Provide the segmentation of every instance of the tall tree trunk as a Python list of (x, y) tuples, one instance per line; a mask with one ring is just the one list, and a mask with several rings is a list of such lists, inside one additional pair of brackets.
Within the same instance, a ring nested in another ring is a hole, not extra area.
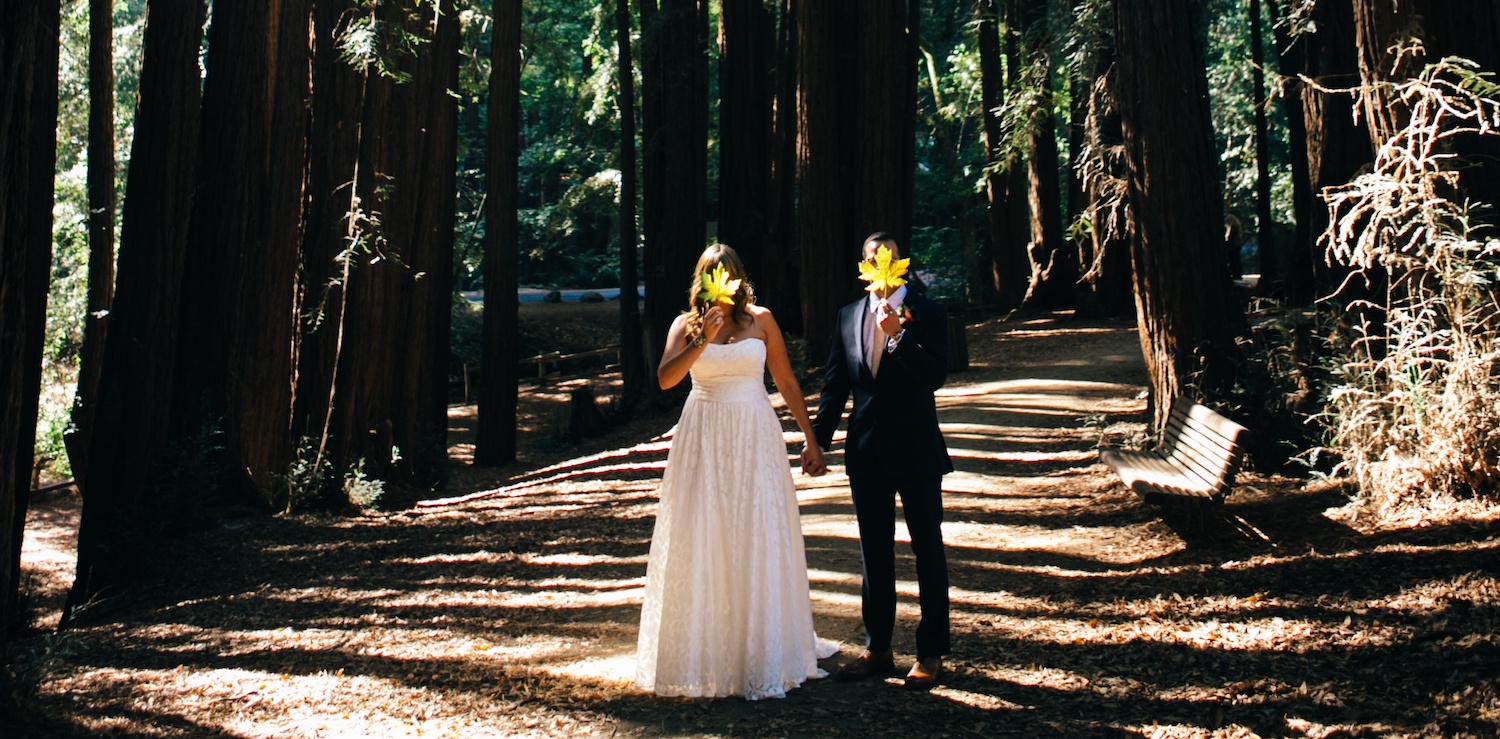
[(33, 463), (47, 299), (52, 257), (52, 210), (58, 99), (59, 0), (23, 0), (0, 5), (0, 403), (6, 410), (0, 417), (0, 645), (14, 636), (22, 624), (18, 616), (21, 551)]
[[(856, 149), (850, 162), (856, 169), (858, 186), (853, 188), (855, 238), (839, 243), (846, 266), (857, 253), (864, 237), (873, 231), (889, 231), (908, 254), (913, 250), (912, 235), (915, 146), (916, 84), (915, 69), (920, 60), (917, 43), (917, 18), (912, 0), (866, 0), (852, 16), (858, 20), (858, 32), (853, 35), (853, 48), (857, 54), (855, 87), (858, 93), (857, 112), (853, 122)], [(822, 282), (823, 276), (806, 272), (807, 277)], [(824, 318), (832, 326), (833, 315)], [(842, 271), (853, 273), (848, 265)]]
[(766, 232), (757, 296), (777, 317), (778, 323), (784, 331), (800, 335), (804, 333), (797, 267), (798, 261), (796, 205), (797, 131), (797, 52), (796, 11), (793, 0), (781, 0), (775, 62), (772, 131), (768, 154), (769, 162)]
[[(915, 111), (916, 7), (905, 0), (882, 0), (873, 4), (805, 3), (797, 12), (798, 128), (798, 237), (801, 268), (804, 330), (810, 359), (817, 362), (826, 357), (838, 309), (857, 294), (854, 266), (864, 237), (875, 230), (890, 232), (906, 250), (911, 251)], [(859, 19), (856, 33), (849, 32), (850, 18)]]
[[(1265, 91), (1264, 74), (1264, 30), (1261, 19), (1261, 0), (1248, 0), (1249, 8), (1250, 39), (1252, 54), (1252, 86), (1254, 97), (1254, 140), (1256, 156), (1257, 228), (1260, 283), (1264, 288), (1270, 288), (1280, 281), (1280, 265), (1274, 237), (1274, 221), (1271, 190), (1268, 107), (1270, 103)], [(1243, 272), (1235, 244), (1229, 244), (1232, 276), (1240, 276)]]
[(1000, 40), (999, 10), (995, 0), (979, 0), (976, 4), (978, 44), (983, 106), (985, 113), (983, 131), (987, 168), (985, 177), (988, 224), (987, 260), (997, 308), (1005, 312), (1019, 306), (1025, 290), (1029, 269), (1024, 259), (1024, 250), (1013, 245), (1009, 191), (1010, 172), (1017, 167), (1018, 158), (1006, 143), (1000, 111), (1005, 102), (1007, 60), (1003, 56)]
[(1224, 255), (1223, 218), (1201, 41), (1195, 25), (1195, 4), (1189, 0), (1121, 0), (1116, 5), (1117, 91), (1129, 169), (1128, 187), (1138, 320), (1153, 396), (1155, 429), (1163, 428), (1173, 399), (1188, 393), (1212, 398), (1227, 393), (1234, 372), (1227, 352), (1232, 351), (1230, 280)]
[(639, 273), (638, 258), (639, 238), (637, 226), (637, 168), (634, 72), (631, 49), (632, 26), (628, 0), (616, 0), (616, 26), (619, 63), (618, 99), (621, 131), (620, 136), (620, 270), (621, 290), (619, 302), (621, 333), (620, 357), (622, 380), (620, 407), (621, 416), (628, 416), (646, 395), (646, 367), (638, 293)]
[(344, 429), (335, 426), (334, 408), (338, 358), (346, 342), (345, 329), (349, 295), (348, 286), (355, 264), (351, 258), (341, 258), (359, 233), (359, 186), (370, 174), (356, 165), (365, 130), (360, 119), (366, 93), (366, 74), (340, 57), (340, 39), (351, 19), (357, 16), (353, 0), (318, 0), (312, 5), (311, 118), (308, 130), (308, 158), (299, 311), (303, 319), (297, 357), (298, 370), (292, 432), (301, 437), (320, 473), (344, 462), (329, 442)]
[[(705, 245), (707, 180), (708, 66), (707, 0), (664, 0), (653, 23), (648, 23), (647, 42), (658, 50), (659, 100), (661, 110), (673, 113), (662, 116), (657, 134), (660, 160), (659, 183), (646, 182), (648, 200), (654, 188), (661, 201), (647, 204), (647, 214), (659, 219), (654, 227), (647, 218), (646, 263), (648, 276), (646, 298), (649, 361), (654, 372), (672, 320), (685, 306), (685, 290), (692, 268)], [(651, 147), (648, 143), (648, 168), (651, 164)]]
[(178, 339), (179, 304), (197, 171), (200, 90), (199, 53), (205, 9), (201, 0), (149, 0), (134, 135), (123, 213), (116, 295), (110, 315), (81, 518), (76, 578), (63, 612), (67, 621), (94, 595), (125, 580), (136, 565), (140, 546), (155, 518), (153, 489), (162, 475), (169, 441)]
[(86, 478), (90, 435), (92, 430), (100, 368), (102, 361), (108, 312), (113, 299), (115, 250), (114, 235), (115, 218), (114, 95), (112, 0), (90, 0), (89, 51), (89, 132), (87, 189), (89, 202), (88, 237), (89, 248), (87, 312), (85, 319), (84, 337), (78, 360), (79, 370), (71, 419), (74, 426), (65, 435), (70, 465), (76, 481)]
[(1030, 276), (1026, 295), (1022, 301), (1023, 308), (1033, 306), (1045, 309), (1063, 308), (1070, 303), (1078, 274), (1077, 253), (1067, 248), (1062, 226), (1062, 210), (1051, 69), (1051, 42), (1046, 0), (1020, 0), (1019, 16), (1022, 23), (1022, 63), (1027, 71), (1021, 84), (1034, 85), (1036, 94), (1026, 131), (1026, 195), (1029, 208), (1029, 250)]
[(1094, 20), (1099, 36), (1090, 42), (1093, 49), (1082, 78), (1085, 87), (1075, 93), (1080, 102), (1081, 140), (1075, 151), (1075, 166), (1081, 190), (1078, 210), (1090, 227), (1078, 237), (1081, 275), (1078, 305), (1079, 314), (1100, 317), (1124, 316), (1133, 312), (1133, 288), (1124, 196), (1127, 173), (1123, 155), (1121, 122), (1113, 96), (1110, 71), (1114, 66), (1114, 43), (1108, 14), (1112, 5), (1111, 0), (1095, 0), (1091, 11), (1100, 15)]
[(270, 19), (270, 33), (274, 46), (271, 130), (267, 176), (267, 215), (262, 222), (264, 250), (248, 255), (241, 313), (248, 318), (245, 339), (232, 346), (231, 362), (245, 373), (244, 381), (231, 384), (230, 407), (236, 410), (244, 438), (239, 450), (256, 484), (279, 510), (287, 506), (289, 491), (272, 485), (277, 473), (286, 471), (296, 452), (297, 438), (293, 425), (296, 396), (296, 374), (299, 346), (298, 314), (301, 285), (301, 246), (305, 230), (303, 206), (309, 165), (308, 146), (311, 63), (310, 35), (314, 0), (280, 0)]
[[(190, 439), (208, 427), (222, 434), (215, 467), (218, 481), (204, 481), (206, 488), (224, 487), (246, 502), (270, 502), (272, 477), (288, 468), (291, 446), (289, 435), (293, 373), (291, 350), (295, 326), (292, 297), (295, 284), (296, 244), (271, 227), (299, 207), (297, 200), (275, 190), (286, 183), (272, 180), (272, 139), (278, 111), (277, 94), (280, 22), (297, 23), (295, 11), (282, 16), (280, 0), (229, 5), (214, 13), (209, 34), (208, 75), (204, 88), (197, 190), (185, 259), (178, 341), (193, 350), (178, 353), (174, 403), (174, 438)], [(295, 117), (281, 120), (295, 129)]]
[(1288, 303), (1295, 306), (1309, 306), (1314, 298), (1314, 278), (1319, 260), (1315, 257), (1317, 237), (1312, 230), (1313, 211), (1322, 209), (1313, 202), (1316, 191), (1311, 185), (1308, 152), (1308, 129), (1307, 112), (1301, 100), (1311, 92), (1300, 75), (1311, 74), (1308, 55), (1311, 42), (1308, 36), (1292, 37), (1283, 21), (1277, 0), (1273, 0), (1269, 5), (1277, 52), (1277, 68), (1284, 85), (1284, 94), (1279, 96), (1287, 118), (1293, 193), (1293, 237), (1285, 252), (1286, 271), (1282, 278)]
[[(643, 246), (643, 274), (645, 286), (643, 305), (643, 348), (649, 376), (653, 376), (664, 347), (656, 329), (662, 318), (680, 305), (675, 295), (677, 291), (664, 266), (660, 249), (667, 206), (663, 197), (665, 178), (665, 145), (663, 104), (664, 86), (662, 50), (664, 32), (657, 0), (636, 0), (640, 18), (642, 86), (641, 95), (641, 189), (640, 218)], [(648, 397), (655, 398), (658, 394), (657, 384), (648, 380)]]
[(854, 264), (858, 259), (858, 242), (862, 237), (854, 222), (851, 183), (857, 182), (851, 162), (853, 154), (840, 151), (853, 140), (852, 119), (857, 99), (849, 83), (854, 62), (853, 41), (845, 26), (853, 11), (845, 2), (807, 0), (796, 4), (798, 96), (797, 147), (798, 232), (804, 331), (809, 361), (819, 362), (827, 356), (838, 309), (854, 295)]
[(758, 282), (766, 268), (764, 249), (770, 195), (770, 138), (772, 130), (772, 56), (774, 52), (774, 21), (762, 0), (720, 0), (719, 65), (719, 241), (734, 248), (744, 262), (751, 279)]
[[(503, 0), (495, 5), (488, 119), (488, 145), (485, 255), (482, 371), (474, 464), (479, 465), (503, 465), (515, 462), (517, 453), (516, 431), (519, 348), (518, 315), (518, 188), (520, 141), (521, 0)], [(622, 78), (630, 76), (628, 57), (622, 57)], [(623, 171), (633, 184), (633, 163)], [(629, 345), (622, 337), (622, 362)], [(626, 294), (622, 291), (622, 318), (626, 308)], [(622, 240), (626, 230), (622, 213)], [(634, 296), (633, 278), (628, 292)]]
[[(355, 469), (401, 487), (425, 488), (439, 483), (446, 464), (446, 389), (453, 239), (457, 106), (446, 92), (457, 84), (457, 25), (449, 1), (437, 7), (392, 5), (367, 8), (341, 22), (370, 22), (377, 33), (405, 33), (425, 39), (415, 53), (385, 60), (386, 70), (396, 67), (400, 80), (369, 65), (364, 69), (355, 166), (333, 184), (353, 182), (343, 241), (325, 240), (310, 257), (339, 306), (328, 305), (317, 352), (308, 352), (323, 385), (317, 385), (308, 416), (319, 429), (319, 460), (328, 459), (339, 480)], [(339, 102), (346, 100), (336, 71), (328, 79)], [(324, 27), (334, 40), (339, 17)], [(327, 251), (339, 243), (348, 248), (329, 255)]]
[[(1360, 80), (1352, 5), (1344, 3), (1319, 2), (1313, 7), (1310, 30), (1298, 36), (1298, 43), (1306, 45), (1304, 75), (1315, 83), (1301, 87), (1300, 105), (1306, 126), (1305, 133), (1308, 189), (1313, 193), (1351, 181), (1359, 170), (1374, 162), (1374, 150), (1366, 116), (1355, 116), (1355, 98), (1343, 91), (1357, 89)], [(1319, 242), (1328, 225), (1328, 208), (1316, 202), (1308, 210), (1308, 245), (1313, 272), (1312, 299), (1328, 296), (1344, 284), (1349, 270), (1325, 258)], [(1383, 317), (1369, 316), (1367, 320), (1383, 323)], [(1360, 290), (1364, 285), (1355, 282), (1351, 287)]]

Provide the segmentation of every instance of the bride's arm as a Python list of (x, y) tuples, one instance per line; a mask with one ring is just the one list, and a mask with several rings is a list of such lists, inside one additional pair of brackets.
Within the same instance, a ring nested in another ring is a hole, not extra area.
[(706, 344), (714, 338), (722, 326), (725, 313), (723, 307), (717, 306), (706, 313), (699, 337), (686, 337), (687, 314), (679, 315), (671, 325), (661, 361), (658, 366), (658, 381), (661, 389), (666, 390), (675, 386), (685, 378)]
[(791, 365), (782, 334), (777, 323), (769, 310), (762, 308), (756, 314), (757, 322), (763, 331), (767, 352), (767, 366), (778, 389), (804, 436), (804, 444), (817, 452), (817, 456), (821, 457), (804, 396)]

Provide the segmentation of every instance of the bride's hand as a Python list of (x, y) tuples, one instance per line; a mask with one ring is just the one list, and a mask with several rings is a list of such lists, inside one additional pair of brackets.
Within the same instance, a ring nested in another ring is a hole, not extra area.
[(714, 306), (708, 310), (704, 317), (701, 330), (706, 342), (712, 342), (723, 328), (728, 314), (728, 307), (720, 304)]

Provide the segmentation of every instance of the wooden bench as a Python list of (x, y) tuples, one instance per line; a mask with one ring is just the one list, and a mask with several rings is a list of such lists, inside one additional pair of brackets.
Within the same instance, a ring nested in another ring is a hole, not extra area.
[(1148, 502), (1155, 503), (1170, 499), (1182, 499), (1204, 503), (1221, 503), (1232, 487), (1244, 454), (1242, 444), (1247, 429), (1204, 406), (1180, 397), (1174, 404), (1160, 444), (1153, 449), (1145, 451), (1106, 449), (1100, 451), (1100, 460), (1115, 470), (1124, 483)]

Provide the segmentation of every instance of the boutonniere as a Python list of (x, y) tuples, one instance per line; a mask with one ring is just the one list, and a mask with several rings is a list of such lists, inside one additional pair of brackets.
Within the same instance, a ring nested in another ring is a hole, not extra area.
[(917, 321), (917, 314), (904, 303), (896, 308), (896, 313), (903, 327), (911, 324)]
[(865, 289), (869, 292), (881, 292), (895, 289), (906, 283), (905, 276), (911, 259), (893, 259), (893, 252), (886, 245), (877, 248), (873, 265), (868, 261), (859, 262), (859, 279), (870, 283)]

